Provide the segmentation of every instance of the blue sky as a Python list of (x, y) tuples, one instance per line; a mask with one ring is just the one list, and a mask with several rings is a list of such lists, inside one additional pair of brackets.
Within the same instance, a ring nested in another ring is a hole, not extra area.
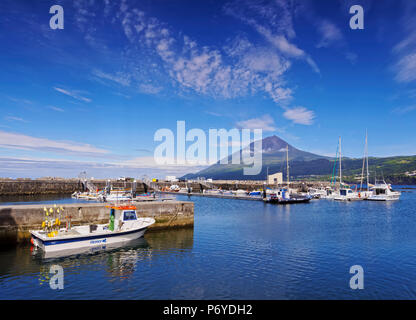
[[(365, 129), (369, 131), (369, 152), (371, 156), (416, 155), (415, 132), (416, 102), (416, 3), (412, 1), (277, 0), (273, 1), (120, 1), (99, 0), (43, 1), (3, 0), (0, 4), (0, 177), (75, 176), (83, 170), (96, 177), (127, 175), (161, 176), (196, 171), (197, 167), (161, 167), (152, 162), (154, 148), (159, 143), (153, 141), (154, 132), (162, 127), (176, 130), (176, 121), (185, 119), (187, 129), (200, 128), (206, 131), (211, 128), (263, 128), (263, 137), (276, 134), (298, 148), (324, 155), (335, 155), (338, 136), (342, 136), (344, 156), (362, 157)], [(349, 26), (349, 7), (358, 3), (364, 7), (364, 30), (351, 30)], [(64, 30), (52, 30), (49, 26), (49, 7), (59, 3), (64, 9)]]

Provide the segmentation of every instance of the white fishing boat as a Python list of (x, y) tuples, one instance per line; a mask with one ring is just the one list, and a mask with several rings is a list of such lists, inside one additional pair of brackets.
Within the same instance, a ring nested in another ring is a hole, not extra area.
[(317, 199), (322, 199), (327, 197), (328, 193), (327, 189), (323, 188), (309, 188), (309, 194), (312, 198)]
[(373, 188), (372, 189), (372, 193), (367, 199), (367, 200), (374, 201), (392, 201), (399, 200), (401, 195), (401, 192), (393, 190), (390, 184), (387, 184), (384, 180), (381, 182), (376, 182)]
[(132, 200), (132, 198), (131, 194), (127, 193), (115, 193), (111, 192), (110, 194), (105, 194), (100, 196), (100, 199), (104, 201), (105, 202), (115, 202), (124, 201), (128, 201)]
[(222, 190), (218, 189), (204, 189), (203, 192), (204, 194), (215, 195), (222, 195)]
[(181, 188), (177, 185), (172, 185), (169, 187), (169, 191), (176, 192), (178, 192)]
[(248, 192), (247, 191), (242, 189), (237, 189), (239, 190), (234, 191), (235, 196), (247, 196)]
[(188, 188), (180, 188), (178, 192), (179, 193), (188, 193)]
[(339, 193), (334, 196), (333, 199), (337, 201), (352, 201), (357, 199), (358, 198), (358, 194), (354, 191), (352, 189), (343, 187), (339, 191)]
[[(48, 224), (43, 230), (34, 230), (30, 231), (33, 245), (47, 252), (89, 247), (106, 244), (108, 245), (133, 240), (142, 237), (149, 226), (155, 223), (155, 219), (148, 217), (137, 218), (136, 206), (108, 206), (109, 210), (109, 224), (94, 224), (55, 229), (53, 225)], [(57, 226), (61, 225), (58, 222)]]

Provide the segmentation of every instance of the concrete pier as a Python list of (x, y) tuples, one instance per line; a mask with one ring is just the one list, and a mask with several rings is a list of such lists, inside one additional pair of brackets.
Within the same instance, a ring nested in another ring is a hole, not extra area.
[[(54, 194), (71, 194), (76, 191), (84, 191), (83, 185), (79, 179), (43, 180), (34, 180), (26, 179), (20, 180), (4, 179), (0, 179), (0, 196), (27, 195)], [(241, 189), (251, 191), (264, 188), (264, 181), (233, 181), (219, 180), (208, 184), (212, 187), (202, 184), (196, 181), (187, 183), (183, 182), (160, 182), (154, 183), (159, 189), (168, 188), (173, 184), (177, 184), (181, 187), (188, 187), (192, 188), (193, 192), (201, 192), (205, 189), (216, 188), (220, 188), (224, 190), (236, 190)], [(310, 187), (320, 187), (328, 185), (330, 182), (297, 182), (295, 181), (291, 183), (291, 188), (301, 190)], [(139, 181), (135, 185), (137, 194), (149, 192), (153, 190), (151, 186)], [(132, 182), (111, 181), (112, 186), (116, 188), (124, 188), (128, 190), (132, 189)], [(97, 188), (102, 189), (107, 185), (107, 180), (93, 180), (92, 182)], [(276, 188), (276, 185), (267, 185), (266, 187)]]
[(175, 192), (163, 191), (162, 194), (168, 194), (181, 195), (190, 197), (192, 196), (203, 197), (214, 198), (233, 199), (240, 200), (259, 201), (263, 201), (263, 197), (261, 196), (251, 196), (247, 195), (243, 196), (233, 195), (213, 194), (205, 193), (181, 193)]
[[(41, 224), (45, 217), (44, 207), (48, 208), (53, 207), (50, 205), (41, 204), (37, 205), (22, 205), (0, 206), (0, 244), (5, 244), (18, 243), (30, 239), (29, 229), (41, 229)], [(153, 202), (145, 202), (136, 204), (138, 216), (145, 217), (153, 217), (157, 222), (149, 228), (148, 232), (166, 229), (193, 227), (194, 221), (194, 203), (185, 201), (155, 201)], [(70, 216), (72, 225), (109, 223), (109, 209), (105, 206), (109, 204), (97, 203), (75, 203), (73, 204), (58, 204), (64, 208), (63, 216)], [(64, 222), (64, 217), (60, 219)]]

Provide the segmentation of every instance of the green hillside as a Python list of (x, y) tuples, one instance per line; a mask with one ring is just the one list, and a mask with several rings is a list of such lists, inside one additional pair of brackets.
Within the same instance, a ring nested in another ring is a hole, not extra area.
[[(223, 165), (218, 163), (211, 166), (195, 174), (189, 174), (184, 177), (189, 179), (199, 177), (211, 178), (217, 180), (266, 180), (267, 169), (269, 173), (282, 172), (286, 178), (286, 152), (283, 150), (288, 144), (276, 136), (264, 138), (263, 149), (263, 161), (262, 170), (259, 175), (251, 176), (247, 176), (243, 174), (243, 166), (227, 164)], [(301, 179), (304, 180), (330, 180), (334, 169), (335, 159), (306, 152), (297, 149), (289, 145), (290, 172), (291, 180)], [(370, 157), (369, 161), (370, 181), (374, 181), (376, 174), (378, 179), (384, 177), (388, 182), (398, 184), (416, 184), (416, 177), (407, 175), (406, 172), (411, 172), (416, 171), (416, 156), (398, 156), (381, 158)], [(342, 163), (343, 180), (353, 182), (361, 174), (363, 159), (343, 158)], [(338, 175), (338, 162), (335, 167), (335, 174)]]

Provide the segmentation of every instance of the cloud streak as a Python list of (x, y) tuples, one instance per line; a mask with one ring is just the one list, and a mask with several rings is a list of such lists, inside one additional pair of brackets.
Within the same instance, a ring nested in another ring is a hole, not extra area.
[(0, 148), (13, 149), (54, 152), (63, 153), (70, 153), (82, 155), (95, 156), (102, 156), (108, 154), (109, 151), (92, 146), (88, 144), (82, 144), (66, 141), (58, 141), (42, 138), (33, 137), (22, 134), (3, 131), (0, 131)]
[(315, 116), (314, 112), (303, 107), (296, 107), (291, 109), (287, 109), (284, 113), (284, 117), (294, 122), (294, 123), (306, 125), (310, 125), (313, 123)]
[(56, 87), (54, 87), (54, 91), (55, 90), (61, 93), (71, 97), (80, 101), (86, 102), (90, 102), (93, 101), (89, 98), (84, 97), (78, 94), (78, 92), (74, 91), (70, 91), (62, 88)]
[(257, 129), (261, 129), (265, 132), (272, 132), (276, 131), (275, 123), (273, 118), (269, 115), (264, 115), (264, 116), (243, 121), (240, 121), (236, 123), (236, 127), (240, 129), (251, 129), (249, 130)]
[(405, 37), (393, 47), (393, 52), (396, 56), (396, 61), (392, 68), (395, 73), (395, 81), (402, 83), (408, 83), (416, 80), (416, 35), (414, 30), (416, 29), (416, 3), (412, 1), (401, 1), (403, 15), (400, 21), (405, 34)]

